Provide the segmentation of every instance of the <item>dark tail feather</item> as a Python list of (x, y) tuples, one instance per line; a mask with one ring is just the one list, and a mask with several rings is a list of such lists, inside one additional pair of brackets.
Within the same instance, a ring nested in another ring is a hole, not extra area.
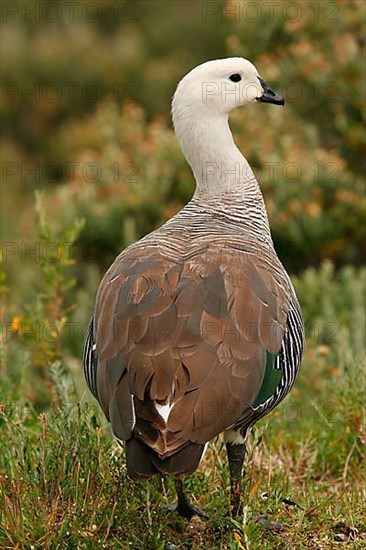
[(204, 445), (191, 443), (165, 459), (161, 459), (153, 450), (138, 440), (133, 437), (126, 442), (126, 458), (128, 475), (133, 479), (143, 479), (149, 478), (159, 473), (164, 473), (178, 476), (192, 474), (197, 468), (204, 449)]
[(133, 479), (143, 479), (149, 478), (158, 473), (158, 471), (152, 463), (151, 456), (151, 449), (133, 437), (126, 442), (126, 451), (127, 473)]
[(152, 452), (152, 462), (156, 469), (163, 473), (170, 474), (177, 476), (182, 475), (190, 475), (196, 470), (200, 461), (204, 448), (203, 444), (190, 443), (172, 455), (164, 459), (160, 459), (158, 455)]

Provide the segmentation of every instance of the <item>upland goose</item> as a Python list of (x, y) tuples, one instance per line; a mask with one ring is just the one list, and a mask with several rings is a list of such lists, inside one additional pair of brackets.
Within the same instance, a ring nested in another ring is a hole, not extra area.
[(162, 226), (121, 252), (104, 276), (98, 291), (94, 313), (84, 343), (84, 367), (87, 383), (111, 424), (115, 437), (125, 444), (128, 475), (135, 479), (144, 479), (162, 473), (175, 476), (178, 499), (177, 511), (188, 519), (200, 511), (189, 500), (183, 489), (183, 478), (196, 470), (208, 442), (223, 431), (231, 477), (231, 509), (234, 516), (242, 510), (241, 482), (247, 430), (259, 419), (270, 412), (289, 392), (299, 371), (304, 341), (301, 312), (292, 284), (274, 249), (265, 206), (259, 186), (249, 164), (235, 145), (228, 123), (228, 114), (236, 107), (255, 102), (284, 105), (284, 100), (262, 80), (253, 64), (246, 59), (237, 57), (210, 61), (194, 68), (179, 83), (172, 102), (172, 117), (177, 138), (196, 179), (196, 190), (190, 202)]

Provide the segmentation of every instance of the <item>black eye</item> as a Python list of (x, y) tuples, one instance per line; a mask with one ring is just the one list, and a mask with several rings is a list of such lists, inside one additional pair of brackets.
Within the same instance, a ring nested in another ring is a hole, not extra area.
[(235, 73), (235, 74), (230, 75), (229, 79), (234, 82), (238, 82), (241, 81), (241, 76), (239, 74)]

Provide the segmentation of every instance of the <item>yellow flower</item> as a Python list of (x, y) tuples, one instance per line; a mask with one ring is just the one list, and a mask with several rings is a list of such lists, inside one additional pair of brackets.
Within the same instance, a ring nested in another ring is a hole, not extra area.
[(241, 542), (241, 537), (237, 531), (234, 531), (234, 536), (235, 540), (238, 545), (238, 547), (242, 550), (244, 550), (244, 547)]
[(21, 318), (17, 316), (14, 316), (11, 323), (11, 329), (13, 333), (18, 332), (19, 329), (21, 324)]

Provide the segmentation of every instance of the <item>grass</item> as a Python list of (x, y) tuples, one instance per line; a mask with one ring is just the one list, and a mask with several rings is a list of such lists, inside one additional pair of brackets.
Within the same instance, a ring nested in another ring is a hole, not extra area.
[[(307, 332), (307, 347), (302, 370), (293, 391), (275, 411), (256, 425), (249, 439), (245, 478), (245, 507), (243, 517), (235, 521), (228, 516), (229, 476), (223, 444), (219, 438), (212, 442), (196, 474), (187, 479), (187, 488), (194, 502), (203, 508), (208, 518), (189, 522), (166, 510), (166, 505), (176, 499), (171, 478), (156, 477), (150, 482), (133, 482), (127, 477), (123, 451), (113, 439), (97, 405), (86, 392), (81, 368), (79, 332), (68, 346), (57, 338), (34, 337), (35, 323), (52, 323), (52, 327), (65, 326), (74, 313), (73, 303), (82, 303), (79, 292), (73, 287), (72, 264), (65, 255), (57, 255), (51, 262), (40, 262), (39, 283), (42, 293), (35, 285), (18, 317), (13, 302), (5, 296), (3, 319), (7, 328), (1, 338), (0, 421), (0, 549), (91, 549), (237, 549), (338, 548), (347, 544), (360, 549), (366, 547), (365, 504), (366, 483), (365, 474), (365, 374), (363, 361), (365, 313), (363, 305), (365, 270), (348, 267), (337, 273), (328, 263), (319, 270), (309, 270), (294, 281), (304, 310)], [(43, 221), (40, 228), (41, 238), (57, 242), (58, 234), (48, 234)], [(265, 520), (285, 524), (286, 528), (276, 531), (266, 529)], [(1, 277), (2, 293), (7, 294), (6, 280)], [(21, 324), (30, 330), (21, 338)], [(77, 227), (69, 241), (76, 237)]]
[[(349, 541), (356, 548), (363, 548), (366, 543), (364, 507), (365, 488), (364, 461), (365, 437), (361, 412), (364, 397), (362, 361), (356, 361), (323, 384), (323, 378), (329, 365), (322, 355), (320, 360), (306, 358), (303, 373), (295, 390), (271, 416), (258, 424), (250, 439), (246, 473), (245, 494), (246, 507), (243, 519), (234, 522), (227, 516), (229, 479), (223, 446), (219, 439), (213, 442), (196, 475), (189, 478), (187, 485), (193, 499), (203, 507), (209, 519), (189, 523), (163, 507), (175, 498), (171, 479), (156, 478), (151, 482), (133, 483), (126, 475), (123, 452), (111, 438), (97, 407), (92, 403), (79, 404), (72, 392), (72, 385), (64, 384), (68, 377), (58, 364), (53, 366), (52, 376), (58, 396), (58, 405), (41, 414), (22, 402), (4, 402), (1, 412), (1, 511), (0, 548), (223, 548), (332, 548)], [(261, 516), (286, 524), (288, 528), (277, 532), (268, 531), (256, 521)]]

